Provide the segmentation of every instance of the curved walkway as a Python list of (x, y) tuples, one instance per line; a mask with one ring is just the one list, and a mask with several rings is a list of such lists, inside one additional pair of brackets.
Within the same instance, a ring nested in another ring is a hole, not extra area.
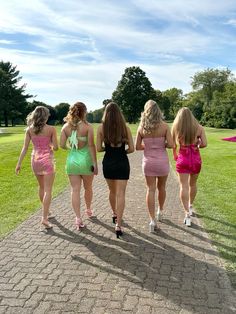
[(141, 153), (137, 152), (129, 156), (132, 167), (131, 178), (128, 185), (126, 208), (124, 218), (125, 236), (121, 239), (116, 239), (111, 221), (111, 213), (107, 197), (107, 187), (100, 171), (94, 182), (94, 210), (97, 218), (85, 220), (88, 228), (78, 233), (73, 226), (74, 216), (70, 206), (70, 197), (68, 188), (53, 200), (52, 207), (55, 214), (53, 231), (40, 232), (38, 224), (40, 217), (40, 210), (0, 242), (0, 313), (48, 313), (52, 314), (67, 313), (121, 314), (138, 313), (147, 314), (161, 313), (165, 314), (176, 313), (213, 313), (235, 313), (235, 296), (217, 253), (197, 219), (193, 218), (193, 227), (189, 228), (183, 225), (183, 214), (179, 201), (177, 180), (173, 170), (168, 178), (167, 201), (164, 221), (160, 226), (160, 231), (155, 234), (148, 233), (148, 220), (145, 203), (145, 190), (144, 179), (141, 172)]

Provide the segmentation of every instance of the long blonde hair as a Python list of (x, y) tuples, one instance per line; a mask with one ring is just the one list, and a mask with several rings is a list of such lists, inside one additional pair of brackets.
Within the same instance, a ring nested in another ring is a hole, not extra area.
[(70, 106), (69, 110), (67, 115), (63, 120), (71, 125), (71, 126), (76, 127), (79, 122), (82, 121), (86, 122), (86, 115), (87, 109), (85, 104), (81, 102), (76, 102), (74, 105)]
[(156, 102), (152, 100), (149, 100), (145, 103), (144, 110), (141, 115), (140, 127), (143, 129), (143, 133), (146, 134), (150, 134), (161, 122), (163, 120), (161, 111), (159, 107)]
[(34, 110), (34, 111), (29, 114), (28, 115), (26, 119), (27, 121), (27, 125), (28, 127), (32, 127), (33, 131), (35, 134), (39, 134), (42, 130), (46, 123), (50, 114), (49, 109), (43, 106), (37, 106)]
[(126, 123), (125, 119), (118, 105), (114, 102), (110, 102), (106, 107), (103, 116), (102, 120), (104, 137), (104, 142), (108, 144), (112, 144), (116, 146), (117, 145), (121, 143), (127, 143), (128, 141), (128, 137)]
[(180, 143), (184, 145), (189, 145), (194, 143), (197, 133), (199, 127), (199, 123), (198, 122), (188, 107), (182, 107), (178, 112), (172, 126), (172, 133), (173, 139), (175, 144)]

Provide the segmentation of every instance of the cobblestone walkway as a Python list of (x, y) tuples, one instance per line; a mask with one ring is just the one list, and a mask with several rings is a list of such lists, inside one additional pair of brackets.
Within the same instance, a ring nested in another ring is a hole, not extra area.
[(87, 227), (84, 231), (77, 232), (74, 227), (74, 217), (70, 204), (69, 188), (53, 200), (52, 207), (55, 214), (53, 231), (45, 233), (39, 231), (40, 210), (22, 224), (12, 233), (0, 242), (0, 313), (48, 313), (52, 314), (61, 313), (127, 314), (132, 313), (150, 314), (159, 313), (168, 314), (173, 313), (223, 313), (227, 314), (236, 312), (234, 295), (227, 276), (216, 251), (197, 219), (193, 218), (193, 226), (189, 228), (183, 225), (183, 215), (178, 196), (178, 186), (175, 174), (171, 172), (168, 183), (165, 217), (158, 233), (152, 235), (148, 231), (148, 217), (145, 204), (145, 190), (144, 179), (141, 172), (141, 153), (136, 152), (130, 156), (132, 172), (128, 186), (124, 228), (125, 233), (122, 239), (116, 239), (111, 221), (111, 212), (109, 207), (107, 187), (100, 171), (94, 182), (94, 199), (93, 206), (97, 218), (85, 220)]

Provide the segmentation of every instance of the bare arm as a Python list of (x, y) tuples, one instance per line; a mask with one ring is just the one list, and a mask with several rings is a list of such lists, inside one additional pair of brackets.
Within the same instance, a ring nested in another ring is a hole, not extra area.
[(61, 129), (60, 142), (60, 147), (63, 149), (67, 149), (66, 143), (67, 141), (68, 136), (67, 135), (65, 130), (66, 126), (63, 126), (62, 131)]
[(126, 148), (126, 153), (129, 154), (133, 152), (134, 152), (134, 145), (132, 135), (130, 130), (128, 126), (127, 128), (128, 138), (128, 144), (127, 142), (128, 148), (127, 150)]
[(89, 126), (88, 133), (88, 145), (92, 158), (94, 169), (94, 174), (96, 175), (98, 174), (97, 159), (96, 153), (96, 149), (94, 141), (94, 133), (93, 128), (90, 124)]
[(27, 152), (29, 146), (30, 140), (30, 135), (28, 129), (25, 134), (24, 142), (19, 158), (15, 169), (15, 173), (18, 175), (20, 171), (22, 162)]
[(53, 127), (52, 136), (52, 146), (54, 147), (52, 147), (54, 151), (57, 151), (58, 149), (58, 145), (57, 134), (56, 129), (57, 128)]
[(203, 148), (207, 146), (207, 140), (204, 128), (201, 126), (200, 142), (200, 148)]
[(102, 144), (103, 144), (103, 136), (102, 129), (102, 125), (100, 125), (97, 130), (97, 139), (96, 144), (97, 148), (97, 152), (103, 152), (104, 150), (104, 148)]
[(166, 148), (173, 148), (173, 141), (171, 133), (168, 125), (167, 124), (166, 139)]
[(144, 144), (142, 143), (141, 128), (139, 127), (137, 131), (135, 145), (136, 150), (144, 150)]

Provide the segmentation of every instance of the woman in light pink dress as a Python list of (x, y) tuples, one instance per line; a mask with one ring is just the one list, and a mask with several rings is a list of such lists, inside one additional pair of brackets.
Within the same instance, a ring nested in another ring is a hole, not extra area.
[[(185, 211), (185, 215), (184, 222), (187, 226), (191, 226), (192, 205), (196, 195), (197, 191), (197, 182), (198, 176), (200, 172), (202, 163), (199, 148), (207, 147), (207, 142), (205, 132), (202, 126), (198, 122), (193, 115), (189, 108), (184, 107), (179, 110), (175, 119), (173, 123), (172, 129), (172, 133), (174, 145), (173, 150), (174, 158), (176, 161), (176, 170), (178, 174), (179, 178), (180, 186), (180, 198)], [(176, 150), (179, 145), (179, 151)]]
[(41, 106), (37, 106), (33, 112), (28, 115), (27, 120), (27, 127), (25, 135), (24, 144), (15, 170), (18, 175), (21, 168), (21, 164), (27, 152), (31, 140), (33, 144), (33, 149), (31, 157), (31, 164), (33, 172), (37, 179), (39, 187), (39, 197), (42, 204), (43, 209), (43, 213), (41, 223), (42, 226), (47, 229), (52, 228), (52, 225), (48, 222), (49, 211), (52, 195), (52, 188), (54, 180), (55, 174), (54, 160), (53, 151), (58, 149), (57, 137), (55, 128), (46, 124), (49, 116), (49, 112), (48, 108)]
[(159, 107), (155, 101), (150, 100), (145, 103), (144, 110), (141, 116), (141, 121), (138, 129), (136, 139), (136, 150), (142, 150), (144, 151), (142, 163), (143, 172), (145, 176), (147, 188), (146, 201), (150, 217), (149, 230), (150, 232), (154, 232), (157, 227), (155, 211), (155, 196), (157, 190), (158, 192), (158, 202), (157, 219), (161, 222), (163, 214), (163, 209), (166, 196), (166, 190), (165, 190), (167, 178), (169, 173), (169, 161), (166, 148), (173, 148), (173, 142), (168, 124), (163, 121), (161, 112)]

